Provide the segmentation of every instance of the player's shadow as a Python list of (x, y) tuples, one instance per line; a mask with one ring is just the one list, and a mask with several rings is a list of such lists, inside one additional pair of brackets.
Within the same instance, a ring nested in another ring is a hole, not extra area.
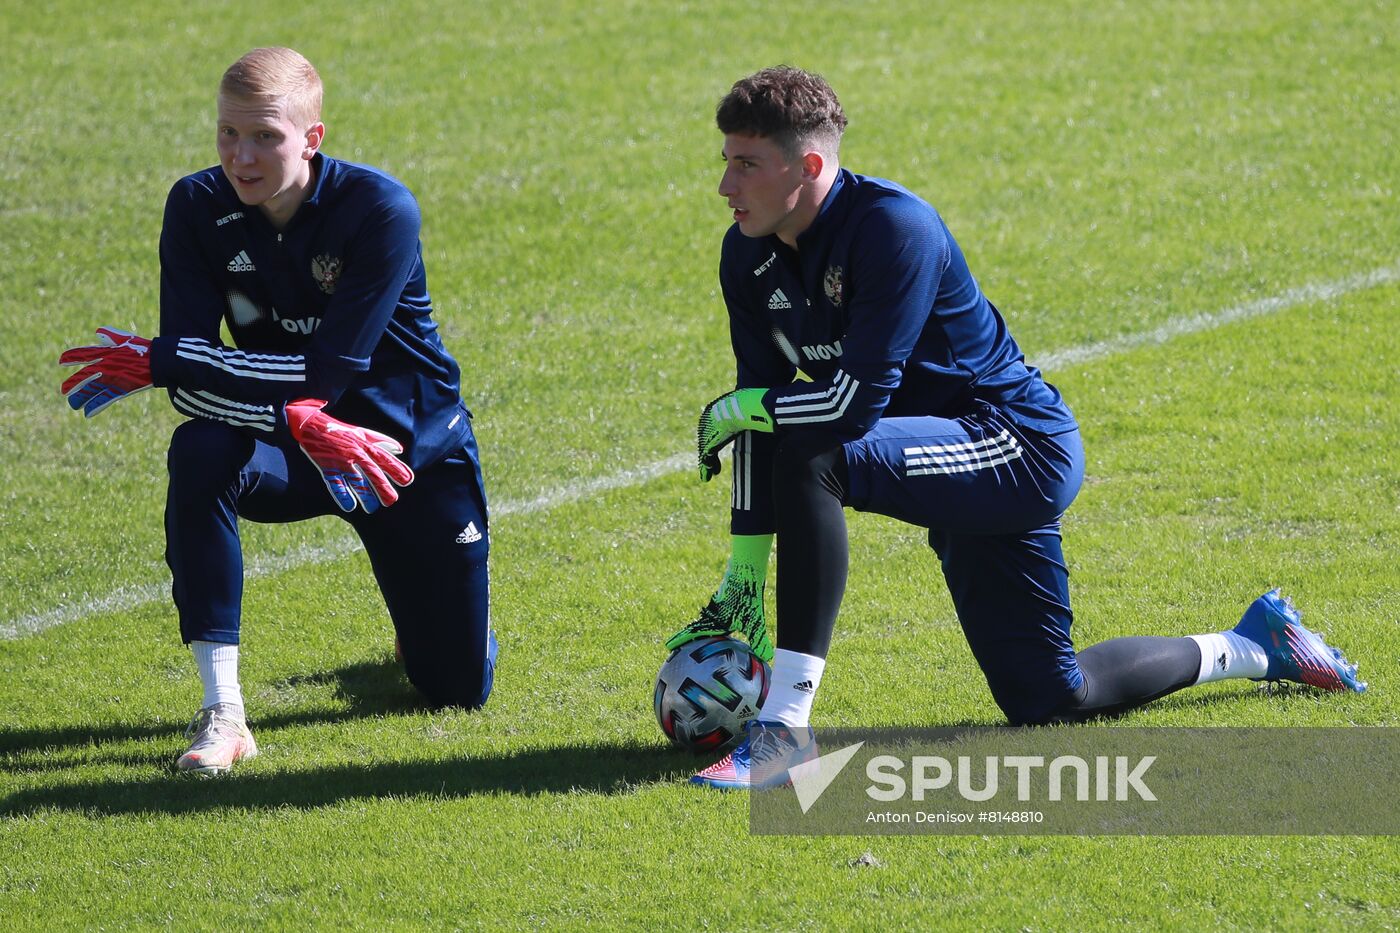
[(582, 791), (607, 794), (630, 793), (640, 784), (666, 779), (678, 780), (695, 770), (697, 758), (666, 747), (627, 742), (560, 746), (445, 761), (354, 764), (310, 768), (304, 771), (261, 774), (250, 766), (213, 780), (170, 773), (140, 781), (89, 782), (21, 790), (0, 800), (0, 816), (14, 816), (50, 809), (106, 814), (166, 813), (180, 814), (232, 807), (254, 809), (290, 807), (309, 809), (331, 806), (349, 799), (426, 797), (438, 799), (507, 793), (533, 795)]
[[(41, 727), (0, 731), (0, 772), (16, 773), (67, 770), (114, 764), (160, 768), (160, 774), (145, 780), (103, 779), (21, 790), (0, 799), (0, 816), (27, 813), (46, 808), (115, 814), (149, 812), (184, 813), (232, 806), (254, 808), (327, 806), (350, 798), (423, 796), (448, 797), (498, 793), (630, 792), (636, 785), (669, 777), (678, 779), (696, 770), (697, 758), (657, 743), (576, 744), (449, 761), (360, 763), (308, 768), (304, 771), (259, 774), (255, 764), (213, 780), (175, 773), (170, 740), (181, 728), (169, 722)], [(340, 702), (338, 709), (258, 716), (254, 728), (270, 736), (282, 729), (341, 722), (349, 718), (407, 714), (427, 709), (396, 663), (386, 660), (360, 663), (325, 672), (291, 677), (272, 686), (276, 690), (329, 690)]]
[[(398, 664), (388, 659), (355, 663), (337, 669), (290, 677), (275, 684), (273, 688), (294, 691), (327, 689), (341, 705), (340, 709), (267, 714), (256, 717), (259, 730), (339, 722), (354, 718), (409, 713), (427, 708), (421, 697), (406, 680)], [(163, 740), (180, 732), (184, 725), (158, 721), (145, 723), (123, 723), (115, 722), (0, 730), (0, 756), (11, 757), (11, 761), (0, 760), (0, 771), (58, 770), (91, 763), (90, 749), (149, 739)], [(161, 763), (169, 758), (168, 748), (143, 751), (102, 752), (100, 762), (133, 765)]]
[[(632, 792), (638, 785), (661, 780), (679, 780), (696, 769), (698, 759), (658, 743), (578, 743), (444, 761), (355, 763), (287, 772), (259, 773), (256, 764), (212, 781), (174, 773), (168, 739), (174, 731), (169, 723), (35, 728), (0, 732), (0, 753), (11, 760), (0, 763), (0, 770), (15, 772), (67, 769), (112, 763), (160, 767), (162, 774), (143, 780), (84, 781), (22, 790), (0, 799), (0, 816), (21, 815), (48, 808), (109, 814), (200, 812), (220, 808), (326, 807), (352, 798), (423, 797), (462, 797), (501, 793), (535, 795), (580, 791), (609, 794)], [(281, 684), (289, 688), (329, 685), (346, 705), (342, 710), (275, 714), (258, 718), (257, 727), (271, 734), (276, 729), (339, 722), (352, 717), (404, 714), (425, 708), (395, 663), (387, 661), (359, 663), (329, 672), (290, 678)], [(146, 739), (159, 740), (149, 752), (114, 749), (94, 760), (88, 748)], [(1227, 693), (1173, 699), (1199, 709), (1238, 700)], [(992, 722), (929, 722), (930, 727), (987, 729)]]

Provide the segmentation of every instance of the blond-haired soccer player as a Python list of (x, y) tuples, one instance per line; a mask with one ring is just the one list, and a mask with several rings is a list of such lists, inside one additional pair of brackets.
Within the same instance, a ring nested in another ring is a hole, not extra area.
[[(492, 689), (497, 644), (488, 620), (488, 511), (470, 415), (459, 394), (459, 367), (438, 336), (421, 254), (418, 203), (403, 184), (381, 171), (323, 154), (322, 83), (311, 63), (290, 48), (256, 48), (225, 71), (217, 97), (217, 165), (180, 179), (168, 195), (160, 244), (160, 335), (151, 340), (103, 327), (96, 345), (68, 350), (60, 362), (81, 367), (62, 387), (72, 407), (89, 415), (150, 384), (165, 388), (175, 409), (189, 418), (174, 430), (168, 453), (167, 553), (182, 638), (192, 646), (205, 694), (179, 769), (217, 774), (257, 751), (246, 721), (237, 669), (243, 572), (238, 521), (289, 522), (335, 513), (350, 523), (362, 541), (393, 622), (408, 677), (432, 705), (481, 706)], [(319, 599), (332, 607), (338, 595), (329, 589)], [(220, 324), (227, 326), (233, 346), (221, 342)]]

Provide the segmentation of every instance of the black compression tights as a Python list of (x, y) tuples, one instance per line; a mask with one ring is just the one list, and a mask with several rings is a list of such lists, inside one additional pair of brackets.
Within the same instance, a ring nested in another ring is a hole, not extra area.
[(1186, 637), (1130, 636), (1105, 641), (1078, 652), (1077, 658), (1085, 682), (1069, 705), (1054, 717), (1056, 721), (1069, 722), (1122, 713), (1195, 683), (1200, 671), (1201, 653), (1196, 641)]
[[(778, 551), (777, 574), (778, 648), (825, 658), (828, 651), (847, 580), (849, 556), (844, 505), (849, 479), (840, 441), (829, 436), (796, 434), (784, 439), (776, 450), (774, 468), (774, 496)], [(1077, 652), (1085, 683), (1068, 705), (1052, 716), (1056, 721), (1074, 721), (1121, 713), (1193, 684), (1199, 674), (1200, 652), (1195, 642), (1188, 638), (1137, 636), (1113, 639)]]
[(776, 595), (778, 619), (777, 648), (825, 658), (846, 585), (848, 566), (848, 538), (843, 503), (846, 496), (848, 476), (840, 441), (830, 436), (799, 433), (785, 438), (776, 449), (774, 465), (774, 500), (777, 535), (777, 576)]

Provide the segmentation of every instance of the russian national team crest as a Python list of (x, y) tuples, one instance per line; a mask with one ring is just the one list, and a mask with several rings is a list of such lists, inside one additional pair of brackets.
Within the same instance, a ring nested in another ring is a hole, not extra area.
[(328, 254), (321, 254), (313, 259), (311, 265), (311, 272), (320, 289), (327, 294), (333, 294), (335, 290), (342, 271), (342, 259), (332, 257)]
[(827, 269), (823, 281), (824, 292), (835, 307), (841, 307), (844, 299), (843, 269), (839, 266), (832, 266)]

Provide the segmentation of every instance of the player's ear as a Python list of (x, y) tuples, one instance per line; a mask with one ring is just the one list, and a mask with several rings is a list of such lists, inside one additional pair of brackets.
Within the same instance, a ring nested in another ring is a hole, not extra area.
[(324, 124), (318, 121), (307, 130), (304, 138), (305, 144), (302, 155), (303, 159), (309, 160), (318, 152), (325, 135), (325, 129)]
[(802, 157), (802, 169), (803, 179), (814, 180), (820, 176), (824, 168), (825, 161), (821, 153), (813, 150), (805, 153)]

